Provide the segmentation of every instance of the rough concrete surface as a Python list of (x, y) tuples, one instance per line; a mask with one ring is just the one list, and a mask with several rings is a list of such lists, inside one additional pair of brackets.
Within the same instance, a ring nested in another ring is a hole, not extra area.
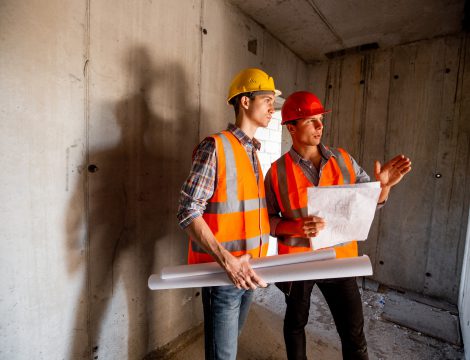
[(382, 314), (382, 318), (403, 326), (413, 329), (455, 345), (461, 345), (461, 336), (459, 326), (459, 321), (458, 316), (448, 311), (437, 308), (395, 295), (393, 293), (389, 295)]
[[(418, 332), (396, 325), (381, 318), (384, 306), (388, 299), (386, 294), (365, 290), (362, 295), (365, 320), (365, 330), (369, 348), (369, 358), (379, 360), (390, 360), (394, 359), (407, 360), (451, 360), (464, 359), (463, 349), (424, 335)], [(239, 344), (238, 359), (249, 360), (280, 360), (286, 358), (282, 333), (283, 316), (285, 307), (283, 294), (274, 286), (270, 286), (267, 290), (258, 290), (245, 327), (241, 336)], [(329, 310), (319, 290), (315, 287), (312, 296), (312, 304), (310, 312), (310, 319), (306, 329), (309, 359), (334, 360), (341, 359), (339, 339)], [(196, 360), (204, 358), (203, 336), (198, 327), (199, 335), (194, 341), (178, 352), (170, 354), (166, 357), (159, 357), (174, 360)]]
[(278, 1), (266, 0), (249, 1), (243, 0), (229, 0), (244, 12), (261, 24), (270, 32), (308, 63), (325, 59), (327, 53), (376, 42), (381, 48), (385, 48), (425, 38), (431, 38), (437, 35), (457, 33), (462, 27), (461, 22), (465, 2), (461, 0), (448, 1), (432, 0), (416, 0), (412, 1), (398, 0), (393, 1), (377, 0), (373, 2), (367, 1), (339, 1), (319, 0), (297, 1)]
[[(191, 288), (152, 293), (147, 286), (148, 276), (165, 266), (185, 263), (188, 239), (178, 226), (176, 218), (180, 188), (190, 171), (192, 151), (203, 137), (225, 128), (235, 115), (225, 98), (231, 78), (244, 67), (261, 67), (276, 79), (276, 86), (288, 93), (305, 86), (307, 65), (262, 28), (226, 1), (213, 0), (145, 1), (70, 1), (48, 0), (28, 1), (0, 0), (0, 133), (1, 165), (0, 284), (0, 360), (84, 359), (141, 360), (149, 350), (164, 345), (201, 322), (200, 300)], [(258, 40), (256, 54), (247, 49), (248, 41)]]

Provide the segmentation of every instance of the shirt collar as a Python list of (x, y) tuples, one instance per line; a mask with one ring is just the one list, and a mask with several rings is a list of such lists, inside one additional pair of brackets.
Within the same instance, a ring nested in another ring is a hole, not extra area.
[(235, 125), (231, 123), (228, 124), (227, 130), (231, 132), (240, 142), (241, 144), (245, 146), (245, 145), (254, 146), (256, 150), (260, 150), (261, 146), (261, 143), (255, 138), (252, 139), (247, 135), (238, 127)]
[[(322, 157), (327, 161), (328, 161), (330, 157), (335, 156), (326, 146), (321, 143), (318, 146), (318, 148)], [(289, 152), (289, 153), (293, 159), (296, 163), (300, 163), (302, 161), (306, 162), (310, 162), (309, 160), (303, 159), (301, 155), (297, 153), (297, 152), (292, 146)]]

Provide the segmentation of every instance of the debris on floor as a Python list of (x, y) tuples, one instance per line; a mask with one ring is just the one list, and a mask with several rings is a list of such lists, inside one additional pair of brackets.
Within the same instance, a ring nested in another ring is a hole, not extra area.
[[(361, 289), (365, 322), (365, 331), (371, 360), (457, 360), (464, 359), (464, 352), (462, 348), (388, 321), (382, 317), (385, 307), (392, 297), (395, 302), (397, 294), (391, 295), (370, 290), (366, 287)], [(270, 286), (266, 289), (260, 289), (256, 291), (255, 299), (246, 324), (239, 341), (238, 360), (282, 360), (286, 359), (282, 330), (285, 306), (283, 294), (274, 286)], [(309, 321), (306, 327), (307, 341), (307, 355), (309, 359), (328, 360), (341, 360), (340, 341), (329, 309), (320, 292), (316, 286), (312, 293), (310, 314)], [(191, 343), (167, 357), (159, 357), (173, 360), (195, 360), (204, 359), (203, 333), (199, 330), (199, 336)]]

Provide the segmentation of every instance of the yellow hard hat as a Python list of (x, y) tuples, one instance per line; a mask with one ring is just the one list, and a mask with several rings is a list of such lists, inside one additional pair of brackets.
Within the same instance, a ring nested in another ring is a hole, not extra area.
[(240, 94), (249, 92), (264, 91), (273, 91), (275, 96), (281, 95), (281, 91), (275, 89), (274, 79), (262, 70), (255, 68), (249, 68), (242, 71), (235, 76), (232, 81), (229, 90), (227, 101), (230, 104), (231, 99)]

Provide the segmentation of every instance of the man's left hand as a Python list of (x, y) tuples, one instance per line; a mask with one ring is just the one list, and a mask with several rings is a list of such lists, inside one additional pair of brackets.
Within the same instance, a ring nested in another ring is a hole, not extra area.
[(387, 187), (389, 188), (395, 185), (401, 181), (405, 174), (411, 171), (411, 160), (403, 155), (398, 155), (386, 163), (382, 166), (379, 161), (375, 161), (375, 176), (377, 181), (380, 181), (382, 188)]

